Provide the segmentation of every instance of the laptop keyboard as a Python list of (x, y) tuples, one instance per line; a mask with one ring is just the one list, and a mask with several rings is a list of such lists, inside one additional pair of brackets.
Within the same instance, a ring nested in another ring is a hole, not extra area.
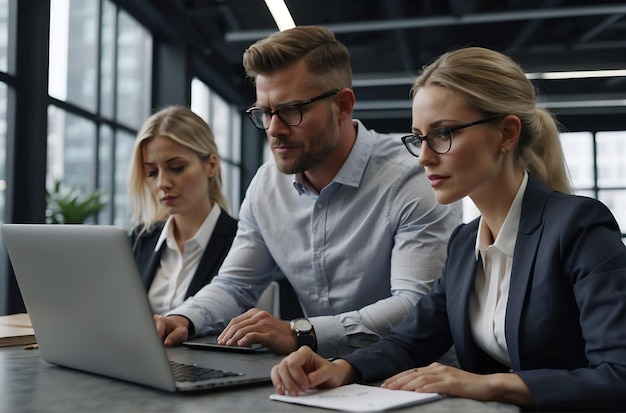
[(239, 373), (202, 367), (196, 365), (179, 363), (170, 360), (170, 364), (176, 382), (193, 382), (211, 379), (229, 377), (243, 376), (243, 373)]

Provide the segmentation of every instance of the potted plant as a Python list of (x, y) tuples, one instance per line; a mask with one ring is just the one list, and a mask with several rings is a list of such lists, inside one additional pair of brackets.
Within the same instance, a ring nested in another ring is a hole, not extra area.
[(52, 191), (46, 190), (46, 200), (47, 206), (46, 215), (48, 223), (57, 224), (83, 224), (91, 217), (99, 213), (106, 204), (104, 200), (104, 193), (98, 189), (84, 196), (79, 188), (75, 186), (72, 187), (64, 186), (60, 180), (56, 180), (53, 187)]

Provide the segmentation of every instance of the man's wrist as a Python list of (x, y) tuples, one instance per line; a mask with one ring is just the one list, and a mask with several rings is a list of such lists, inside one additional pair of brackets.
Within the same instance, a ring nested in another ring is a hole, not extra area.
[(182, 324), (187, 328), (188, 336), (189, 337), (191, 337), (195, 335), (195, 328), (193, 322), (188, 318), (182, 315), (178, 314), (171, 314), (167, 317), (175, 318)]
[(317, 351), (317, 342), (315, 332), (313, 326), (308, 319), (304, 318), (297, 318), (290, 321), (290, 326), (296, 337), (296, 341), (297, 349), (305, 345), (310, 347), (312, 350)]

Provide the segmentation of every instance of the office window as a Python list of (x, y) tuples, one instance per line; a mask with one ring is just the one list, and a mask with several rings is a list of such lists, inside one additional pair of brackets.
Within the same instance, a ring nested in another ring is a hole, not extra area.
[(111, 3), (107, 2), (102, 2), (101, 30), (100, 53), (100, 112), (103, 117), (114, 118), (115, 108), (115, 95), (114, 91), (115, 87), (114, 80), (115, 82), (116, 64), (116, 9)]
[(6, 186), (6, 164), (7, 142), (7, 85), (3, 83), (0, 83), (0, 224), (5, 221), (5, 216), (6, 196), (5, 192)]
[(233, 216), (237, 216), (241, 200), (240, 188), (241, 174), (241, 116), (236, 107), (230, 105), (197, 78), (192, 80), (191, 109), (208, 123), (213, 132), (221, 159), (223, 192), (227, 198)]
[(562, 133), (560, 137), (563, 150), (571, 180), (576, 193), (581, 193), (578, 191), (591, 190), (594, 186), (594, 162), (593, 135), (589, 132), (575, 132), (573, 133)]
[(575, 193), (581, 195), (597, 198), (607, 205), (618, 221), (622, 234), (626, 234), (626, 131), (592, 132), (561, 133), (561, 141)]
[(117, 85), (116, 94), (117, 119), (131, 127), (138, 129), (149, 115), (150, 104), (152, 48), (152, 39), (148, 32), (126, 13), (120, 13), (119, 18), (117, 42), (117, 66), (116, 81)]
[(626, 131), (616, 131), (614, 132), (596, 132), (596, 139), (597, 150), (598, 188), (599, 186), (598, 198), (608, 206), (615, 216), (620, 226), (622, 233), (626, 233)]
[(596, 132), (597, 153), (598, 175), (598, 185), (600, 188), (611, 187), (626, 188), (626, 131), (618, 131), (614, 132)]
[(150, 114), (152, 47), (152, 38), (149, 32), (125, 12), (108, 0), (51, 0), (51, 18), (49, 80), (49, 94), (52, 100), (49, 110), (47, 184), (49, 189), (57, 179), (67, 186), (77, 186), (86, 194), (98, 188), (106, 194), (107, 207), (99, 213), (96, 222), (126, 225), (128, 216), (126, 206), (126, 179), (128, 160), (132, 153), (136, 130)]
[(120, 130), (115, 133), (115, 165), (118, 165), (114, 169), (114, 193), (112, 206), (114, 206), (114, 223), (120, 225), (126, 225), (128, 215), (127, 204), (127, 197), (126, 182), (129, 162), (133, 152), (134, 143), (136, 135)]
[(9, 72), (9, 59), (10, 29), (9, 8), (10, 4), (10, 0), (0, 0), (0, 72)]
[[(97, 172), (98, 175), (97, 180), (100, 188), (114, 188), (113, 192), (117, 186), (114, 185), (115, 159), (113, 152), (114, 148), (113, 137), (114, 131), (112, 127), (102, 124), (99, 130), (99, 138), (97, 156), (98, 167)], [(98, 222), (105, 223), (109, 223), (113, 222), (116, 216), (114, 212), (116, 210), (111, 203), (118, 198), (107, 195), (105, 200), (106, 205), (100, 212), (98, 218)]]
[(99, 0), (51, 0), (50, 35), (49, 93), (51, 97), (74, 104), (90, 112), (95, 112), (97, 100), (98, 40)]
[(94, 167), (97, 163), (96, 156), (96, 126), (94, 122), (52, 106), (48, 110), (48, 126), (47, 157), (48, 171), (46, 184), (48, 188), (52, 188), (53, 184), (56, 180), (62, 180), (66, 186), (75, 186), (86, 192), (94, 191), (96, 183)]
[[(0, 81), (0, 223), (5, 222), (6, 192), (5, 194), (6, 184), (6, 166), (7, 144), (7, 122), (8, 88), (6, 83)], [(13, 63), (9, 61), (10, 57), (9, 48), (10, 50), (10, 42), (15, 40), (11, 38), (11, 20), (9, 15), (10, 9), (10, 0), (0, 0), (0, 72), (8, 76)]]

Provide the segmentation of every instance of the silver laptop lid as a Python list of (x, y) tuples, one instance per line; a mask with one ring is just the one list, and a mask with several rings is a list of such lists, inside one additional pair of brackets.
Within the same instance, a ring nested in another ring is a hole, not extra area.
[(148, 300), (134, 261), (125, 229), (121, 227), (93, 225), (54, 225), (4, 224), (2, 230), (14, 271), (44, 359), (51, 363), (121, 379), (171, 391), (175, 388), (165, 350), (157, 335)]

